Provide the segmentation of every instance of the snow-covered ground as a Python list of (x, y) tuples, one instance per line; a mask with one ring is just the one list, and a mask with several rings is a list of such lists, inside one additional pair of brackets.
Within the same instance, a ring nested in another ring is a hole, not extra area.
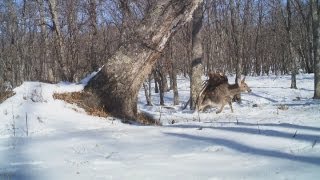
[(167, 106), (160, 108), (158, 104), (158, 95), (153, 96), (154, 107), (145, 106), (145, 98), (142, 89), (139, 95), (139, 109), (153, 115), (162, 122), (164, 126), (146, 126), (122, 124), (119, 120), (112, 118), (103, 118), (88, 116), (82, 109), (59, 100), (53, 100), (52, 96), (53, 92), (63, 92), (80, 91), (84, 85), (62, 83), (58, 84), (50, 84), (35, 82), (27, 82), (15, 89), (16, 95), (0, 104), (0, 179), (98, 179), (278, 179), (320, 179), (320, 101), (313, 100), (313, 75), (299, 75), (297, 83), (299, 89), (295, 90), (288, 88), (290, 84), (290, 76), (279, 76), (247, 77), (247, 82), (254, 92), (250, 94), (244, 94), (242, 104), (234, 104), (234, 114), (227, 105), (222, 114), (215, 114), (215, 108), (203, 113), (194, 113), (189, 110), (180, 110), (189, 97), (189, 84), (187, 79), (180, 78), (178, 83), (181, 105), (172, 107), (172, 92), (166, 93), (165, 102)]

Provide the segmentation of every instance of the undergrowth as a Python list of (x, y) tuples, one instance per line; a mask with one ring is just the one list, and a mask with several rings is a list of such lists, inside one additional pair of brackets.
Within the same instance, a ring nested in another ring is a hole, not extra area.
[(53, 96), (54, 99), (57, 99), (65, 101), (68, 103), (72, 104), (76, 104), (78, 106), (82, 108), (90, 115), (101, 117), (108, 117), (109, 115), (108, 113), (103, 110), (103, 108), (98, 107), (98, 106), (91, 103), (88, 103), (88, 97), (92, 96), (91, 93), (90, 93), (82, 91), (80, 92), (61, 93), (54, 93)]
[(15, 95), (15, 92), (11, 91), (6, 91), (4, 92), (0, 92), (0, 104), (9, 98)]
[[(75, 104), (80, 107), (84, 109), (87, 114), (100, 117), (106, 117), (111, 116), (111, 114), (107, 112), (102, 108), (99, 105), (96, 101), (96, 100), (90, 92), (80, 91), (80, 92), (60, 93), (54, 93), (53, 96), (54, 99), (59, 99), (71, 104)], [(147, 114), (143, 113), (138, 113), (137, 118), (135, 121), (142, 124), (147, 125), (161, 125), (160, 123), (151, 116)], [(130, 123), (130, 121), (121, 120), (125, 123)]]

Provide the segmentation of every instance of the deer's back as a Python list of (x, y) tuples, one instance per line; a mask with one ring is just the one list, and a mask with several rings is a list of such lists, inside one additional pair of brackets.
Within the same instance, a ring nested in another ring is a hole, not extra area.
[(209, 99), (215, 103), (219, 104), (226, 96), (230, 96), (230, 94), (228, 90), (228, 84), (222, 84), (218, 86), (214, 89), (214, 90), (206, 92), (205, 95), (205, 99)]
[(216, 101), (222, 99), (226, 97), (232, 97), (240, 92), (239, 86), (235, 84), (233, 85), (231, 85), (227, 83), (224, 83), (218, 86), (213, 90), (208, 92), (206, 92), (206, 97), (210, 98), (211, 99), (215, 99)]

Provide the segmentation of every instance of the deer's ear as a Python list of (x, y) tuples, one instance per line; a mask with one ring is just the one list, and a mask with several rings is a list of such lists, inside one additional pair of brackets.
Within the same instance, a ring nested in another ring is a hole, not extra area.
[(245, 81), (245, 77), (246, 79), (245, 75), (241, 82), (242, 83), (246, 82)]

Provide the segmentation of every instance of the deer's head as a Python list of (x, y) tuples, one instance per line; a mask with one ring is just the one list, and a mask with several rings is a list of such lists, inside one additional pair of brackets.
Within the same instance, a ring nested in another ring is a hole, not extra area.
[(245, 76), (242, 81), (241, 79), (240, 86), (239, 84), (241, 92), (246, 92), (246, 91), (250, 93), (252, 91), (249, 86), (245, 83)]

